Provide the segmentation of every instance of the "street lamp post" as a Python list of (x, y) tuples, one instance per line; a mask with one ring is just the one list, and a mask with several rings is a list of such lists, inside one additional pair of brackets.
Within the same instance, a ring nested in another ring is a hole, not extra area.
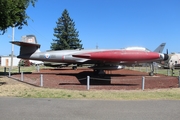
[[(13, 62), (14, 50), (14, 44), (11, 44), (11, 62), (10, 73), (11, 73), (13, 66)], [(13, 25), (12, 32), (12, 41), (14, 41), (14, 35), (15, 29), (14, 31), (15, 27)]]

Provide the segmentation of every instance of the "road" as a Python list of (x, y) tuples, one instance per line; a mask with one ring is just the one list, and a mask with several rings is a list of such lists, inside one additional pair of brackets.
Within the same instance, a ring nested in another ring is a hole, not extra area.
[(126, 120), (177, 120), (180, 118), (180, 101), (176, 100), (142, 100), (134, 101), (100, 100), (69, 100), (65, 99), (37, 98), (24, 98), (0, 97), (0, 118), (3, 120), (50, 120), (48, 119), (55, 120), (92, 120), (115, 120), (119, 119)]

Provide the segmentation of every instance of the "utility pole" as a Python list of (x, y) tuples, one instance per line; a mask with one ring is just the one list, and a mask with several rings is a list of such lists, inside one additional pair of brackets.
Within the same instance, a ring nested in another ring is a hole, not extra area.
[[(10, 72), (11, 72), (13, 67), (13, 63), (14, 51), (14, 44), (11, 44), (11, 63)], [(13, 25), (12, 30), (12, 43), (14, 41), (14, 37), (15, 27)]]

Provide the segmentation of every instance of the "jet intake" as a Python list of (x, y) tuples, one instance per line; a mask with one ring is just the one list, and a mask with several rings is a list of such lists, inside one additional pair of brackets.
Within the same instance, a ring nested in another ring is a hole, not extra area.
[(160, 54), (160, 58), (163, 60), (168, 60), (169, 56), (168, 54)]

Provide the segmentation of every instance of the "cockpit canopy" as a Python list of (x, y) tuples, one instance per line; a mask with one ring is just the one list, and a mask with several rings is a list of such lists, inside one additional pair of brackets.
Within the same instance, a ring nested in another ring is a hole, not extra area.
[(150, 50), (146, 48), (142, 47), (126, 47), (128, 48), (124, 48), (124, 50), (132, 50), (145, 51), (150, 52)]

